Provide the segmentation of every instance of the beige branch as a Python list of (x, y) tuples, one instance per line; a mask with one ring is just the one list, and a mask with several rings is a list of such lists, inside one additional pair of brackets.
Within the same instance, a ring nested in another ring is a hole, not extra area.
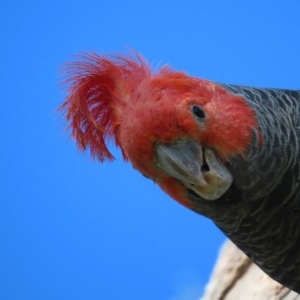
[(272, 279), (261, 270), (244, 254), (232, 243), (228, 241), (222, 248), (214, 270), (210, 280), (206, 288), (204, 296), (200, 299), (205, 300), (257, 300), (282, 300), (300, 300), (300, 295), (284, 287)]

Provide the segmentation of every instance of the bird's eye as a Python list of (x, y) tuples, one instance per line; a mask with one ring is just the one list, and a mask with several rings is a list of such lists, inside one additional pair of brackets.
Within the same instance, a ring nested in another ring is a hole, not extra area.
[(193, 105), (191, 109), (194, 115), (197, 119), (204, 120), (206, 116), (204, 110), (200, 107), (196, 105)]

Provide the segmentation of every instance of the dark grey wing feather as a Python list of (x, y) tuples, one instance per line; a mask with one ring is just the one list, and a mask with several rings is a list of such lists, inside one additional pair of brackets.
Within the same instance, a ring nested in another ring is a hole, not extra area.
[(255, 112), (260, 131), (263, 138), (262, 145), (258, 143), (257, 133), (253, 133), (253, 141), (246, 158), (237, 155), (229, 160), (228, 167), (235, 179), (230, 189), (220, 199), (213, 201), (205, 201), (191, 191), (188, 191), (190, 199), (194, 202), (195, 211), (211, 218), (220, 229), (259, 266), (270, 276), (284, 285), (300, 293), (300, 158), (299, 148), (300, 140), (300, 91), (294, 90), (253, 88), (242, 86), (220, 84), (224, 88), (233, 93), (242, 95)]
[(236, 170), (239, 171), (242, 164), (247, 168), (247, 172), (240, 172), (235, 176), (241, 179), (240, 184), (243, 189), (248, 190), (248, 185), (251, 190), (247, 197), (255, 199), (264, 194), (268, 194), (281, 181), (287, 170), (290, 170), (299, 161), (300, 131), (300, 91), (295, 90), (275, 89), (266, 89), (232, 85), (221, 85), (226, 89), (233, 93), (242, 95), (255, 111), (260, 131), (263, 137), (263, 145), (261, 148), (256, 141), (249, 150), (247, 162), (238, 158), (235, 162), (237, 165)]

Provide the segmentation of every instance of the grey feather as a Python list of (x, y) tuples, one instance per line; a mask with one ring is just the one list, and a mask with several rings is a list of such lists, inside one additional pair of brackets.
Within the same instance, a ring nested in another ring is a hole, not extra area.
[(222, 231), (259, 266), (270, 276), (284, 285), (300, 293), (300, 155), (299, 151), (300, 135), (300, 91), (277, 89), (264, 89), (232, 85), (220, 85), (231, 93), (240, 94), (255, 111), (258, 124), (263, 137), (263, 145), (259, 145), (257, 133), (253, 131), (253, 140), (252, 145), (247, 154), (246, 158), (238, 155), (231, 158), (227, 166), (233, 175), (235, 180), (228, 192), (216, 201), (206, 201), (189, 190), (190, 199), (195, 203), (195, 211), (211, 218)]

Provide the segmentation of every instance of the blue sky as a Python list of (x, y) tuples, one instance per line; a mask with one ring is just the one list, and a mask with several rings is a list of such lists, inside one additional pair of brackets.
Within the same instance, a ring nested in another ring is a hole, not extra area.
[(63, 118), (55, 113), (56, 107), (63, 101), (65, 94), (60, 85), (62, 64), (72, 59), (74, 54), (94, 50), (104, 54), (126, 50), (129, 46), (142, 53), (154, 66), (166, 64), (194, 75), (221, 82), (280, 88), (300, 88), (300, 2), (296, 0), (278, 1), (191, 1), (139, 1), (135, 0), (123, 1), (19, 1), (1, 0), (0, 5), (1, 61), (0, 75), (1, 83), (0, 133), (1, 138), (0, 223), (0, 300), (96, 299), (193, 300), (200, 296), (211, 271), (220, 246), (225, 238), (210, 221), (180, 206), (122, 160), (119, 151), (114, 149), (117, 161), (101, 165), (78, 152), (73, 142), (68, 140), (63, 128)]

